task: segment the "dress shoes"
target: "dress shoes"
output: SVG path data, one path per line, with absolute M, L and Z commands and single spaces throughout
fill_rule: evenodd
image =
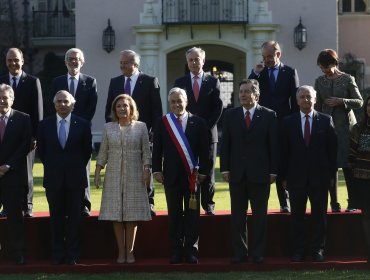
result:
M 232 257 L 231 259 L 231 263 L 234 264 L 238 264 L 247 263 L 248 261 L 248 257 Z
M 347 210 L 346 208 L 345 212 L 350 213 L 350 212 L 354 212 L 358 209 L 347 207 Z
M 331 203 L 331 209 L 332 211 L 330 212 L 335 213 L 340 213 L 341 211 L 341 205 L 337 202 L 335 203 Z
M 82 210 L 84 211 L 81 212 L 81 216 L 84 217 L 89 217 L 90 215 L 90 211 L 86 208 Z
M 33 213 L 31 209 L 28 210 L 24 212 L 24 217 L 28 218 L 33 217 Z
M 290 213 L 290 208 L 287 206 L 284 206 L 280 207 L 280 213 Z
M 207 210 L 209 211 L 205 211 L 205 215 L 212 216 L 216 215 L 215 214 L 215 212 L 211 210 Z
M 291 262 L 304 262 L 305 258 L 302 254 L 294 254 L 291 258 Z
M 193 264 L 198 264 L 198 258 L 194 255 L 188 255 L 186 258 L 186 263 Z
M 18 265 L 25 265 L 26 263 L 25 257 L 22 255 L 18 256 L 15 258 L 15 264 Z
M 3 207 L 3 209 L 0 213 L 0 217 L 7 217 L 7 212 Z
M 318 250 L 320 251 L 315 252 L 312 257 L 312 258 L 314 262 L 321 262 L 325 261 L 324 253 L 323 250 Z
M 136 261 L 133 253 L 127 253 L 126 259 L 126 263 L 128 264 L 132 264 L 136 262 L 134 261 Z
M 77 264 L 77 260 L 72 258 L 70 259 L 68 259 L 67 262 L 68 265 L 76 265 Z
M 182 263 L 183 260 L 181 255 L 177 254 L 175 254 L 171 256 L 170 260 L 170 264 L 178 264 Z
M 153 204 L 150 204 L 150 212 L 152 217 L 156 216 L 156 214 L 155 209 Z
M 264 257 L 260 256 L 254 256 L 253 258 L 253 262 L 257 264 L 262 264 L 264 261 Z

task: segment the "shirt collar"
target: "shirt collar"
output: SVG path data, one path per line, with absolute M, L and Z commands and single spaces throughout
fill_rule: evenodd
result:
M 180 117 L 181 120 L 187 119 L 188 115 L 188 113 L 186 110 L 185 113 L 181 116 Z
M 69 123 L 70 123 L 71 116 L 71 112 L 66 118 L 64 118 L 65 121 Z M 57 123 L 59 123 L 63 118 L 61 116 L 60 117 L 58 113 L 56 113 L 57 119 Z
M 247 110 L 245 107 L 242 107 L 243 109 L 244 116 L 248 110 L 250 113 L 250 115 L 253 115 L 256 109 L 257 103 L 255 106 Z
M 197 75 L 198 79 L 201 79 L 202 80 L 204 72 L 202 71 Z M 192 81 L 195 75 L 191 72 L 190 71 L 191 79 Z
M 280 66 L 281 63 L 279 62 L 278 64 L 273 67 L 269 68 L 269 70 L 273 70 L 271 69 L 275 70 L 279 70 Z
M 12 78 L 15 77 L 17 80 L 18 81 L 22 75 L 23 73 L 23 71 L 21 71 L 18 75 L 14 76 L 12 75 L 9 71 L 9 76 L 11 82 L 12 80 Z
M 5 116 L 5 118 L 9 119 L 11 111 L 13 110 L 11 108 L 5 115 L 1 115 L 0 113 L 0 116 Z
M 78 81 L 79 81 L 79 76 L 81 75 L 77 74 L 76 76 L 71 76 L 68 72 L 67 77 L 68 75 L 68 81 L 70 81 L 70 78 L 73 77 Z
M 306 114 L 301 111 L 300 110 L 300 114 L 301 118 L 305 118 Z M 312 120 L 313 116 L 313 109 L 311 112 L 306 115 L 309 115 Z

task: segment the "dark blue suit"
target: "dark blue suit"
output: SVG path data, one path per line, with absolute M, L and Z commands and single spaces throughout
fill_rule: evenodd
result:
M 202 118 L 206 121 L 210 139 L 209 142 L 209 172 L 206 180 L 201 183 L 201 204 L 203 209 L 208 212 L 213 212 L 214 210 L 215 204 L 213 200 L 215 189 L 215 164 L 217 152 L 218 133 L 217 126 L 218 121 L 221 116 L 223 107 L 220 97 L 220 83 L 218 79 L 210 75 L 204 73 L 200 87 L 198 102 L 196 101 L 194 95 L 192 87 L 191 75 L 190 73 L 178 79 L 174 82 L 174 87 L 178 87 L 183 89 L 187 92 L 188 102 L 187 109 L 189 112 Z
M 52 235 L 52 253 L 54 261 L 61 261 L 66 257 L 70 259 L 77 259 L 79 255 L 79 249 L 81 210 L 81 199 L 88 184 L 87 180 L 86 167 L 91 155 L 91 131 L 89 122 L 72 114 L 71 119 L 69 132 L 66 144 L 64 150 L 58 141 L 57 122 L 56 115 L 47 118 L 40 122 L 37 139 L 40 158 L 44 166 L 44 178 L 43 185 L 45 189 L 50 211 Z M 67 242 L 66 246 L 67 256 L 65 255 L 64 230 L 65 216 L 68 216 L 67 229 Z
M 300 113 L 295 113 L 285 118 L 283 123 L 282 132 L 282 148 L 281 175 L 282 179 L 286 181 L 290 194 L 293 243 L 293 254 L 304 255 L 304 232 L 304 220 L 307 200 L 309 197 L 311 204 L 311 216 L 314 227 L 312 248 L 315 253 L 325 247 L 326 227 L 327 195 L 331 180 L 337 169 L 336 165 L 337 149 L 337 138 L 334 129 L 332 118 L 328 115 L 313 111 L 311 134 L 309 146 L 306 146 L 303 136 L 301 117 Z
M 281 128 L 281 123 L 283 118 L 288 115 L 299 110 L 296 100 L 296 92 L 299 85 L 299 80 L 297 70 L 282 63 L 280 63 L 275 89 L 270 89 L 269 76 L 269 71 L 268 66 L 264 68 L 258 76 L 252 71 L 248 78 L 251 79 L 256 79 L 259 83 L 260 91 L 260 95 L 258 103 L 262 106 L 264 106 L 276 112 L 279 122 L 279 128 Z M 282 182 L 278 173 L 278 177 L 276 183 L 277 192 L 281 208 L 287 206 L 287 196 L 281 182 Z
M 97 95 L 97 87 L 96 78 L 80 73 L 79 78 L 78 84 L 74 95 L 76 102 L 73 110 L 73 114 L 91 122 L 94 116 L 96 109 L 98 96 Z M 49 103 L 50 107 L 50 114 L 55 114 L 55 108 L 53 102 L 52 102 L 55 95 L 59 90 L 65 90 L 69 92 L 69 86 L 68 75 L 63 75 L 54 79 L 52 83 L 52 89 L 50 98 Z M 87 208 L 89 212 L 91 210 L 90 191 L 90 184 L 85 190 L 85 194 L 83 198 L 83 206 L 82 204 L 83 211 L 88 211 L 84 209 Z M 90 163 L 86 166 L 88 171 L 87 175 L 88 181 L 90 174 Z
M 167 203 L 169 219 L 169 231 L 172 255 L 182 255 L 184 250 L 186 255 L 197 255 L 199 234 L 199 188 L 197 191 L 197 200 L 198 204 L 196 210 L 188 209 L 190 193 L 187 174 L 184 166 L 176 147 L 171 138 L 161 119 L 158 122 L 154 135 L 153 158 L 152 168 L 153 172 L 162 172 L 164 177 L 164 185 Z M 209 172 L 208 159 L 208 141 L 206 124 L 202 119 L 196 116 L 189 114 L 185 133 L 195 158 L 199 160 L 199 174 L 206 174 Z
M 11 110 L 2 141 L 0 141 L 0 165 L 9 165 L 10 169 L 4 176 L 0 177 L 0 195 L 5 208 L 7 209 L 8 219 L 8 229 L 11 247 L 11 251 L 16 259 L 24 255 L 24 234 L 22 208 L 22 200 L 25 190 L 24 186 L 27 185 L 28 178 L 27 173 L 27 161 L 26 157 L 30 149 L 31 135 L 31 124 L 30 117 L 26 114 L 15 110 Z
M 231 203 L 231 225 L 233 257 L 240 259 L 245 259 L 248 255 L 248 235 L 246 219 L 246 212 L 248 208 L 248 200 L 250 200 L 253 216 L 253 236 L 252 253 L 253 257 L 263 257 L 267 231 L 266 227 L 267 223 L 267 213 L 268 201 L 270 190 L 270 174 L 277 174 L 278 165 L 277 124 L 276 113 L 268 109 L 257 104 L 249 129 L 247 128 L 242 107 L 233 108 L 227 111 L 224 116 L 220 152 L 220 172 L 230 172 L 230 179 L 229 183 Z

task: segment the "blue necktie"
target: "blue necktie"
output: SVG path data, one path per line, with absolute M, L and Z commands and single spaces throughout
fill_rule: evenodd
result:
M 66 142 L 66 137 L 67 139 L 66 135 L 65 124 L 66 120 L 64 119 L 63 118 L 60 122 L 60 126 L 58 136 L 60 144 L 64 149 Z
M 70 94 L 74 96 L 75 96 L 75 85 L 74 83 L 75 79 L 74 77 L 70 77 Z
M 269 80 L 271 93 L 274 93 L 276 84 L 275 78 L 274 71 L 278 69 L 272 68 L 268 69 L 270 70 L 269 73 L 270 71 Z
M 124 89 L 124 93 L 125 93 L 131 96 L 131 88 L 130 81 L 131 81 L 130 77 L 127 77 Z

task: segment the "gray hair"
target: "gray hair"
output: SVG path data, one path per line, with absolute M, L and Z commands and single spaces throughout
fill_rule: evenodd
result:
M 84 55 L 81 49 L 77 48 L 72 48 L 68 50 L 67 51 L 65 54 L 65 61 L 67 61 L 69 57 L 70 54 L 72 53 L 76 53 L 80 54 L 81 58 L 80 58 L 82 63 L 84 63 L 85 62 Z
M 168 97 L 168 101 L 170 101 L 170 96 L 175 93 L 179 93 L 184 99 L 187 103 L 188 101 L 188 100 L 186 92 L 184 89 L 177 87 L 172 88 L 169 92 Z
M 261 49 L 262 49 L 266 48 L 271 47 L 276 51 L 282 52 L 281 51 L 281 49 L 279 43 L 276 41 L 267 41 L 263 43 L 261 47 Z
M 190 54 L 194 52 L 198 53 L 203 60 L 205 60 L 205 51 L 199 47 L 193 47 L 189 49 L 188 49 L 185 54 L 187 60 L 189 54 Z
M 73 105 L 77 102 L 76 101 L 73 95 L 68 92 L 69 91 L 63 90 L 59 90 L 55 95 L 53 99 L 53 103 L 56 104 L 57 99 L 57 95 L 61 93 L 65 93 L 68 97 L 68 98 L 72 105 Z
M 304 86 L 300 86 L 297 90 L 296 95 L 297 101 L 299 97 L 299 94 L 303 91 L 308 91 L 311 95 L 312 97 L 316 98 L 316 91 L 312 86 L 306 85 L 302 85 Z
M 139 54 L 132 50 L 124 50 L 120 52 L 120 55 L 124 55 L 125 54 L 131 56 L 135 57 L 134 58 L 135 65 L 138 69 L 140 65 L 140 60 L 141 58 Z
M 14 47 L 10 48 L 9 48 L 6 54 L 6 56 L 11 52 L 18 52 L 20 55 L 23 61 L 24 58 L 23 55 L 23 51 L 22 53 L 21 49 Z
M 0 85 L 0 92 L 8 92 L 9 94 L 10 99 L 13 101 L 14 101 L 14 92 L 12 87 L 4 83 L 3 83 L 1 84 Z

